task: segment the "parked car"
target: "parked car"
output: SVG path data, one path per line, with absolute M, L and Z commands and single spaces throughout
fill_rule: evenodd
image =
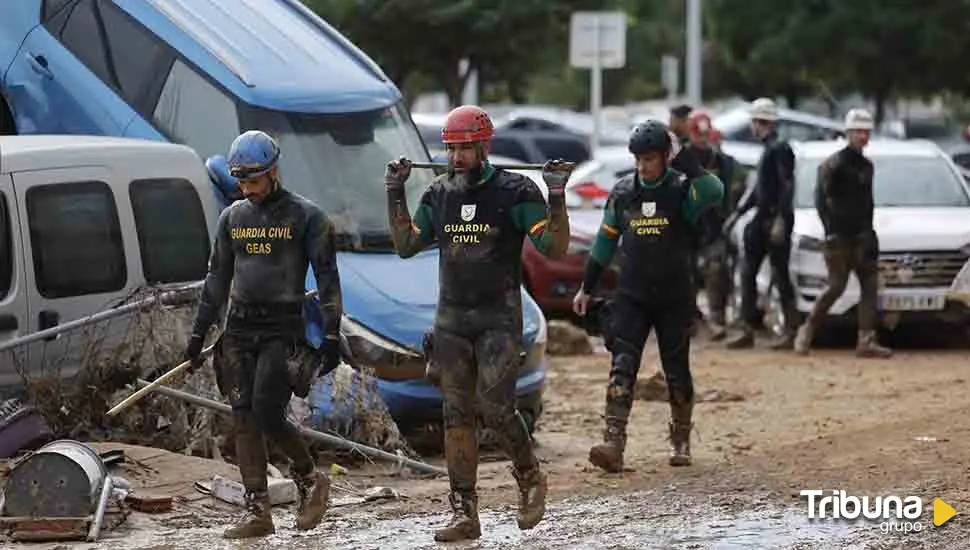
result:
M 0 141 L 3 158 L 0 167 L 0 346 L 11 346 L 0 354 L 0 388 L 15 386 L 21 382 L 17 361 L 30 375 L 53 374 L 55 363 L 62 377 L 74 376 L 84 353 L 103 352 L 69 333 L 34 344 L 20 343 L 25 336 L 117 306 L 145 285 L 176 286 L 204 279 L 219 210 L 218 199 L 197 154 L 187 146 L 123 138 L 68 136 L 3 136 Z M 116 318 L 97 330 L 105 347 L 123 342 L 130 319 Z M 149 369 L 154 358 L 150 353 L 142 357 L 143 367 Z
M 884 326 L 894 327 L 901 323 L 919 322 L 968 323 L 970 310 L 964 298 L 969 281 L 959 282 L 960 271 L 970 272 L 970 187 L 950 158 L 935 144 L 922 140 L 901 141 L 873 139 L 865 151 L 875 165 L 874 188 L 875 207 L 874 222 L 880 245 L 879 267 L 880 275 L 879 311 Z M 814 193 L 818 166 L 826 157 L 846 145 L 843 140 L 795 144 L 796 168 L 795 220 L 790 268 L 798 309 L 802 316 L 807 315 L 826 284 L 826 271 L 822 253 L 824 232 L 814 206 Z M 783 322 L 775 290 L 770 290 L 771 276 L 766 261 L 758 275 L 758 287 L 768 314 L 767 325 L 779 331 Z M 845 292 L 830 309 L 830 321 L 852 321 L 859 298 L 858 282 L 853 274 Z M 736 223 L 733 233 L 734 242 L 740 242 L 744 227 L 754 213 L 754 209 Z
M 569 209 L 570 241 L 566 256 L 560 259 L 551 259 L 541 254 L 527 238 L 523 251 L 523 270 L 528 290 L 547 316 L 560 318 L 572 316 L 572 300 L 582 283 L 586 263 L 602 219 L 602 210 L 587 210 Z M 608 295 L 615 285 L 615 273 L 611 270 L 606 270 L 597 295 Z
M 560 108 L 538 107 L 527 106 L 515 108 L 502 116 L 497 118 L 496 125 L 498 129 L 541 131 L 568 133 L 582 136 L 588 140 L 593 135 L 593 121 L 591 113 L 582 113 Z M 627 144 L 628 134 L 623 128 L 607 127 L 604 123 L 599 132 L 601 145 L 606 146 Z
M 722 139 L 721 147 L 724 152 L 734 157 L 744 167 L 749 169 L 755 166 L 759 160 L 763 150 L 762 142 L 751 132 L 750 104 L 731 109 L 712 118 L 712 126 L 721 133 Z M 781 138 L 794 142 L 805 141 L 832 140 L 844 135 L 843 122 L 790 109 L 778 108 L 778 131 Z
M 591 154 L 588 141 L 582 136 L 564 131 L 546 130 L 497 129 L 495 135 L 491 141 L 491 152 L 496 155 L 512 158 L 520 162 L 541 164 L 551 159 L 561 159 L 572 162 L 584 162 L 590 158 Z
M 621 178 L 632 173 L 636 170 L 633 158 L 626 146 L 612 146 L 601 148 L 595 151 L 592 159 L 581 164 L 573 171 L 567 184 L 567 205 L 574 208 L 602 208 L 614 185 Z
M 400 92 L 373 61 L 298 0 L 267 0 L 255 5 L 234 0 L 181 1 L 161 0 L 24 0 L 0 3 L 0 109 L 7 109 L 17 134 L 83 134 L 130 137 L 186 144 L 215 168 L 217 181 L 231 181 L 218 159 L 242 131 L 259 128 L 276 136 L 282 147 L 280 170 L 285 186 L 321 205 L 336 225 L 346 318 L 341 323 L 352 349 L 380 378 L 379 388 L 396 421 L 440 417 L 441 394 L 423 378 L 422 336 L 432 325 L 438 294 L 438 251 L 431 249 L 405 261 L 392 252 L 382 181 L 385 163 L 402 154 L 417 160 L 428 160 L 428 153 L 405 108 Z M 523 289 L 523 343 L 529 352 L 516 386 L 521 408 L 537 418 L 545 376 L 545 322 L 541 310 Z M 413 208 L 432 177 L 430 171 L 414 171 L 406 190 Z M 319 342 L 319 334 L 310 327 L 308 337 Z M 316 284 L 308 272 L 308 289 Z

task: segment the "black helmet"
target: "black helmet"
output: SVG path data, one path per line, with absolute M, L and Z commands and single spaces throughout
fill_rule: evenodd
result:
M 667 125 L 662 122 L 654 120 L 648 120 L 637 125 L 632 132 L 629 139 L 629 150 L 632 154 L 637 155 L 652 151 L 667 152 L 671 149 L 672 145 Z

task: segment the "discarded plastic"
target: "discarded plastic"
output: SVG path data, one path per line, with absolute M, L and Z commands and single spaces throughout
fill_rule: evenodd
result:
M 216 474 L 211 481 L 211 495 L 219 500 L 241 506 L 245 506 L 245 489 L 243 484 Z M 271 506 L 287 504 L 294 502 L 298 499 L 298 493 L 296 485 L 292 479 L 282 478 L 268 478 L 267 489 Z

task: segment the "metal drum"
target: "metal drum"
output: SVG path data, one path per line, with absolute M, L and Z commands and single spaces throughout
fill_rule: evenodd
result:
M 4 515 L 23 517 L 84 517 L 93 514 L 103 485 L 107 477 L 107 470 L 100 457 L 92 448 L 82 442 L 71 440 L 57 440 L 42 447 L 18 464 L 10 471 L 5 489 Z

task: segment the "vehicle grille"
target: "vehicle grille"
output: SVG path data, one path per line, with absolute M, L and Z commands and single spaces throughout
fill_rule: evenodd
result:
M 880 254 L 879 263 L 880 286 L 900 288 L 931 287 L 949 286 L 970 256 L 959 251 L 921 251 L 917 252 L 897 252 Z

